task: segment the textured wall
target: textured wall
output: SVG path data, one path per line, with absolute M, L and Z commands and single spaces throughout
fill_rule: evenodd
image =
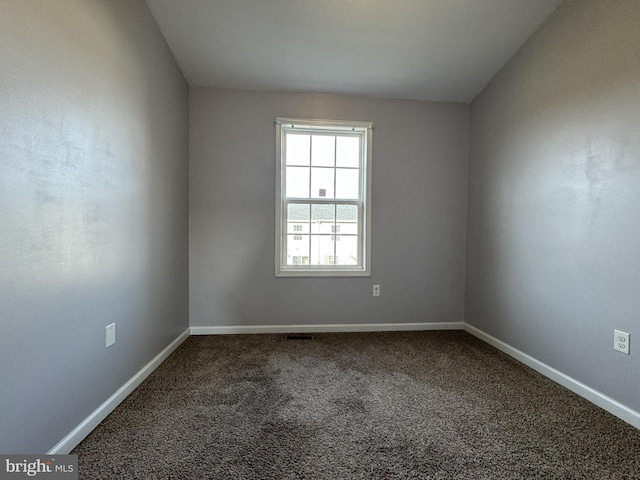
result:
M 188 88 L 144 2 L 129 0 L 55 0 L 5 0 L 0 12 L 0 266 L 0 453 L 41 453 L 50 449 L 188 326 L 188 112 Z M 104 328 L 113 321 L 117 323 L 117 343 L 107 350 L 104 346 Z
M 472 104 L 471 120 L 466 317 L 467 322 L 640 412 L 640 383 L 636 380 L 640 364 L 640 342 L 640 321 L 640 105 L 640 2 L 633 0 L 571 0 L 565 3 L 492 81 Z M 631 356 L 625 356 L 612 350 L 614 327 L 632 333 Z
M 458 104 L 400 101 L 344 96 L 254 92 L 194 88 L 190 94 L 190 312 L 191 326 L 428 322 L 459 322 L 463 320 L 465 228 L 469 106 Z M 372 278 L 274 278 L 275 117 L 286 117 L 373 121 Z M 381 284 L 382 296 L 373 299 L 370 285 Z

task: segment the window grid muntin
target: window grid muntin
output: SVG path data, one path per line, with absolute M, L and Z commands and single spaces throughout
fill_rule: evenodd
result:
M 338 205 L 351 205 L 356 207 L 357 211 L 356 221 L 357 223 L 357 234 L 349 234 L 339 233 L 338 236 L 348 236 L 362 239 L 364 232 L 364 224 L 363 220 L 364 214 L 363 202 L 350 200 L 341 200 L 336 202 L 334 199 L 307 199 L 293 199 L 289 200 L 283 197 L 283 216 L 282 220 L 283 224 L 288 224 L 288 213 L 290 204 L 294 204 L 309 205 L 310 218 L 309 223 L 314 223 L 311 219 L 313 206 L 315 204 L 334 205 L 334 212 L 333 227 L 338 226 L 337 209 Z M 316 268 L 325 267 L 334 267 L 337 265 L 314 265 L 312 264 L 299 266 L 287 263 L 289 235 L 288 233 L 283 236 L 281 254 L 281 264 L 288 269 L 296 267 L 306 269 L 312 267 Z M 309 246 L 309 252 L 311 252 L 311 242 L 313 236 L 322 237 L 320 236 L 333 237 L 337 233 L 313 233 L 310 224 L 309 233 L 302 234 L 303 238 L 308 236 Z M 357 241 L 357 262 L 356 266 L 360 267 L 364 265 L 363 253 L 363 241 Z M 337 256 L 337 241 L 333 241 L 334 256 Z M 286 262 L 282 262 L 283 257 Z M 339 223 L 345 223 L 344 221 Z
M 337 198 L 337 177 L 336 173 L 338 169 L 363 171 L 365 161 L 364 154 L 365 131 L 327 131 L 315 129 L 299 128 L 294 128 L 290 131 L 285 128 L 283 132 L 284 142 L 284 155 L 286 156 L 289 135 L 309 135 L 309 141 L 308 164 L 306 161 L 300 164 L 283 162 L 282 179 L 284 193 L 282 203 L 283 221 L 288 222 L 287 213 L 289 203 L 309 204 L 311 211 L 314 204 L 330 204 L 337 205 L 336 201 L 342 204 L 353 205 L 357 207 L 357 221 L 358 227 L 357 232 L 357 267 L 364 267 L 363 248 L 363 203 L 362 199 L 366 180 L 365 175 L 359 173 L 358 192 L 358 200 Z M 309 169 L 308 197 L 290 197 L 286 196 L 287 188 L 287 178 L 286 167 L 301 167 Z M 353 137 L 359 139 L 358 160 L 358 167 L 337 167 L 337 159 L 338 137 Z M 333 166 L 318 166 L 313 164 L 313 142 L 314 136 L 323 136 L 334 137 Z M 333 197 L 315 197 L 313 190 L 313 168 L 333 170 Z M 285 235 L 282 242 L 281 261 L 281 266 L 288 269 L 297 268 L 294 264 L 288 262 L 288 248 L 289 236 Z M 304 269 L 328 266 L 335 268 L 337 266 L 328 264 L 315 265 L 310 261 L 309 266 L 298 267 Z M 333 246 L 334 258 L 337 258 L 337 245 L 335 234 L 327 234 L 333 236 Z M 323 235 L 310 233 L 308 236 L 309 250 L 311 256 L 313 235 Z M 337 214 L 334 206 L 334 215 L 333 226 L 337 226 Z
M 309 172 L 308 189 L 310 199 L 322 199 L 328 197 L 314 197 L 312 192 L 313 176 L 313 169 L 326 169 L 334 171 L 333 180 L 333 199 L 342 199 L 337 196 L 337 177 L 336 172 L 339 170 L 355 170 L 361 172 L 359 176 L 358 193 L 357 199 L 361 201 L 366 185 L 366 176 L 364 170 L 366 161 L 365 152 L 366 131 L 354 131 L 354 128 L 350 131 L 318 130 L 313 128 L 303 127 L 289 129 L 285 127 L 283 131 L 283 137 L 281 141 L 284 146 L 283 150 L 283 156 L 286 156 L 287 148 L 287 140 L 289 135 L 310 135 L 308 158 L 309 163 L 287 163 L 285 158 L 281 160 L 282 184 L 283 198 L 308 198 L 306 197 L 290 197 L 286 196 L 287 188 L 286 178 L 287 180 L 286 167 L 307 168 Z M 337 137 L 347 137 L 358 138 L 359 142 L 359 163 L 358 167 L 337 167 Z M 319 136 L 322 135 L 335 137 L 334 146 L 334 166 L 313 165 L 312 161 L 313 143 L 313 136 Z

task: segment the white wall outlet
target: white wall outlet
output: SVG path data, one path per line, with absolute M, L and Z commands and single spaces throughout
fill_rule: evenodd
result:
M 105 348 L 107 348 L 114 344 L 116 341 L 115 323 L 106 326 L 105 329 Z
M 614 330 L 614 350 L 624 353 L 628 355 L 630 347 L 630 334 L 628 333 L 617 330 Z
M 380 296 L 380 285 L 373 285 L 373 296 Z

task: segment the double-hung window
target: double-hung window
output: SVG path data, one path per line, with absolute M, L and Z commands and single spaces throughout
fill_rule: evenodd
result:
M 276 123 L 276 276 L 370 276 L 371 187 L 372 123 L 365 122 L 326 121 L 277 118 Z

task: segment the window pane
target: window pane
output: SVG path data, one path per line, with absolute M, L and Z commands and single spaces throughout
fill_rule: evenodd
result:
M 312 136 L 311 161 L 312 166 L 328 166 L 333 167 L 335 164 L 335 136 L 315 135 Z
M 355 199 L 359 198 L 359 170 L 355 169 L 336 169 L 336 198 L 349 199 Z
M 321 234 L 319 233 L 330 235 L 332 231 L 332 228 L 335 224 L 335 205 L 313 204 L 311 207 L 311 225 L 312 233 Z
M 341 167 L 347 167 L 358 168 L 360 161 L 360 137 L 345 136 L 343 137 L 337 137 L 336 152 L 336 166 Z
M 287 235 L 287 265 L 302 265 L 309 264 L 310 260 L 309 251 L 309 235 Z
M 310 169 L 307 167 L 286 167 L 286 197 L 303 198 L 309 198 L 309 181 Z
M 358 264 L 358 236 L 352 236 L 340 235 L 340 242 L 336 242 L 336 265 L 354 265 Z
M 304 224 L 299 223 L 289 222 L 288 224 L 287 233 L 299 235 L 304 234 L 309 234 L 310 232 L 310 224 L 308 223 L 302 223 Z
M 331 168 L 311 168 L 311 198 L 334 198 L 334 174 L 335 170 Z
M 304 135 L 288 133 L 286 135 L 286 165 L 310 165 L 310 135 Z
M 337 205 L 336 212 L 337 220 L 336 218 L 337 225 L 341 234 L 354 235 L 358 235 L 358 207 L 355 205 Z
M 289 204 L 287 207 L 287 233 L 298 233 L 296 234 L 304 233 L 308 234 L 310 226 L 309 222 L 310 220 L 310 204 Z
M 333 265 L 334 257 L 335 257 L 334 248 L 335 242 L 332 240 L 330 235 L 311 235 L 311 265 Z

